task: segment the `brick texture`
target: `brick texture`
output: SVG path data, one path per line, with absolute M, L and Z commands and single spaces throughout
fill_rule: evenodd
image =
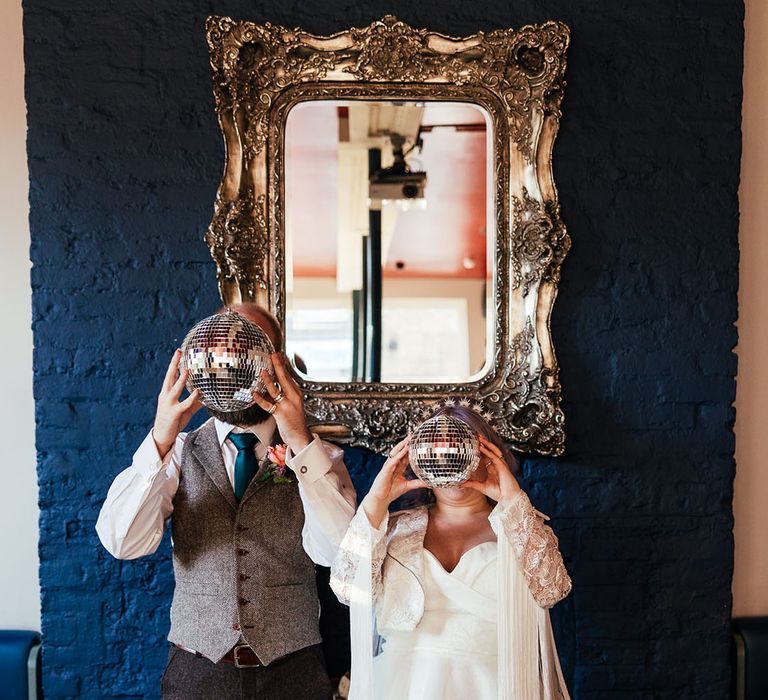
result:
M 111 478 L 126 465 L 152 420 L 156 392 L 168 357 L 188 326 L 217 306 L 214 266 L 202 241 L 222 168 L 223 149 L 214 111 L 203 26 L 209 12 L 300 26 L 323 34 L 393 13 L 410 23 L 457 35 L 555 18 L 573 27 L 564 115 L 554 163 L 564 219 L 573 238 L 553 321 L 567 411 L 568 452 L 562 459 L 526 461 L 525 485 L 539 509 L 551 514 L 575 583 L 573 595 L 554 611 L 558 642 L 572 694 L 580 700 L 721 699 L 728 694 L 732 553 L 733 414 L 738 270 L 738 202 L 743 3 L 736 0 L 590 0 L 434 0 L 430 3 L 329 0 L 318 2 L 120 0 L 24 0 L 27 82 L 35 351 L 45 693 L 47 698 L 157 697 L 164 660 L 172 575 L 166 541 L 158 554 L 138 562 L 114 562 L 99 545 L 93 526 Z M 354 453 L 360 485 L 369 484 L 371 462 Z

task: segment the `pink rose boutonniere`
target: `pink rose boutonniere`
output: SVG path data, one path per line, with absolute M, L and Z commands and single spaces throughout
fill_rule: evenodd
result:
M 260 478 L 263 482 L 271 480 L 274 483 L 292 483 L 293 479 L 287 475 L 286 457 L 287 449 L 287 445 L 283 444 L 277 444 L 268 448 L 267 455 L 265 459 L 267 466 Z

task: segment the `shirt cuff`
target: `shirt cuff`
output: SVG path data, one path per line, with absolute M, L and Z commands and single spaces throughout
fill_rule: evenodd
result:
M 175 446 L 167 454 L 164 459 L 160 456 L 151 431 L 149 433 L 134 454 L 132 464 L 134 469 L 148 480 L 152 479 L 170 462 Z
M 313 441 L 295 455 L 292 454 L 289 447 L 286 457 L 286 463 L 296 475 L 299 482 L 312 483 L 324 477 L 332 468 L 332 460 L 319 436 L 315 435 Z

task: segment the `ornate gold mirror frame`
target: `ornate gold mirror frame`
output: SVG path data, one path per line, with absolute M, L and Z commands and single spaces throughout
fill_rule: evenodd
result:
M 306 395 L 306 409 L 314 424 L 352 443 L 379 449 L 407 431 L 438 400 L 452 399 L 463 404 L 479 402 L 501 434 L 518 450 L 558 456 L 565 446 L 557 363 L 548 329 L 562 262 L 571 244 L 560 216 L 551 163 L 552 149 L 559 123 L 569 31 L 563 23 L 551 22 L 454 38 L 409 26 L 390 15 L 365 27 L 324 37 L 293 29 L 214 16 L 207 19 L 207 33 L 217 113 L 225 141 L 226 163 L 206 241 L 216 264 L 220 293 L 225 304 L 251 300 L 265 305 L 285 321 L 284 178 L 284 135 L 288 111 L 300 101 L 378 99 L 465 101 L 481 105 L 491 116 L 493 127 L 493 186 L 496 250 L 493 275 L 495 316 L 493 364 L 481 379 L 460 384 L 327 383 L 296 378 Z

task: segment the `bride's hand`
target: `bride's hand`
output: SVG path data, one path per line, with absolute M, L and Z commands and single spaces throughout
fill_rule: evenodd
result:
M 480 444 L 480 452 L 484 459 L 480 466 L 485 466 L 485 474 L 483 478 L 482 469 L 474 474 L 482 478 L 473 478 L 463 483 L 462 487 L 478 491 L 495 501 L 509 500 L 518 494 L 521 489 L 506 462 L 499 448 L 482 436 L 479 436 Z
M 386 514 L 389 504 L 405 493 L 420 488 L 429 488 L 427 484 L 419 479 L 408 480 L 405 476 L 405 470 L 408 464 L 409 435 L 391 450 L 387 459 L 361 504 L 372 526 L 378 528 Z

